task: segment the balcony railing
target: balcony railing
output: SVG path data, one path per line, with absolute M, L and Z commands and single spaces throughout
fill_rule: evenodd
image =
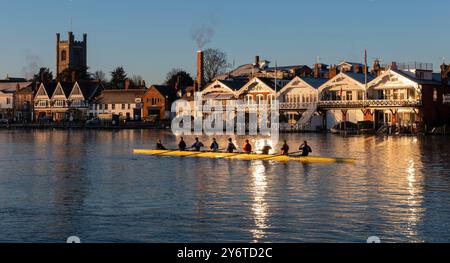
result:
M 318 103 L 316 102 L 307 103 L 297 102 L 283 102 L 285 103 L 280 103 L 280 109 L 283 110 L 305 110 L 310 109 L 318 105 Z
M 286 103 L 280 103 L 280 110 L 306 110 L 311 109 L 315 104 L 319 108 L 327 109 L 350 108 L 367 108 L 376 107 L 380 108 L 397 107 L 422 107 L 422 102 L 418 100 L 358 100 L 356 101 L 321 101 L 317 103 L 294 103 L 290 102 Z
M 366 108 L 377 107 L 381 108 L 390 107 L 418 107 L 422 106 L 422 102 L 418 100 L 358 100 L 356 101 L 323 101 L 319 102 L 319 107 L 322 108 Z

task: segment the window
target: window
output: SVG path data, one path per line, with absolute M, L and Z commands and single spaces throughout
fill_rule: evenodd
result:
M 103 105 L 101 104 L 99 104 L 99 110 L 102 110 Z
M 437 102 L 438 98 L 438 92 L 436 88 L 434 88 L 433 93 L 433 102 Z
M 112 110 L 115 110 L 116 109 L 116 105 L 114 104 L 112 104 Z
M 269 104 L 273 104 L 275 100 L 275 96 L 271 94 L 272 95 L 268 95 L 268 100 Z
M 408 92 L 408 98 L 409 100 L 413 100 L 416 99 L 415 90 L 411 89 L 409 89 Z
M 128 110 L 132 109 L 131 108 L 131 104 L 128 104 Z
M 6 103 L 7 105 L 11 104 L 11 99 L 10 98 L 6 98 Z
M 264 95 L 260 94 L 258 95 L 257 96 L 257 104 L 262 104 L 264 100 Z
M 108 110 L 108 104 L 105 104 L 104 107 L 105 110 Z
M 66 61 L 67 59 L 67 51 L 65 50 L 64 49 L 61 53 L 61 59 L 62 61 Z
M 348 101 L 352 101 L 353 99 L 353 92 L 351 91 L 347 91 L 346 94 L 346 100 Z
M 65 101 L 63 100 L 56 100 L 54 105 L 56 106 L 54 107 L 64 107 L 65 105 Z
M 253 104 L 253 96 L 252 95 L 247 95 L 246 98 L 247 105 L 248 104 L 250 105 Z
M 364 100 L 364 91 L 358 91 L 358 100 Z
M 405 90 L 401 90 L 399 94 L 399 99 L 401 100 L 405 100 Z
M 393 94 L 393 98 L 394 100 L 398 100 L 399 98 L 399 90 L 398 89 L 394 89 Z
M 126 109 L 126 105 L 124 104 L 122 104 L 122 108 L 121 106 L 122 110 L 124 110 Z

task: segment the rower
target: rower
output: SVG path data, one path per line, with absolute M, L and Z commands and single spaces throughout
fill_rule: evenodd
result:
M 178 145 L 179 150 L 181 151 L 185 151 L 187 147 L 186 143 L 185 142 L 183 136 L 182 138 L 181 136 L 180 141 Z
M 189 148 L 194 148 L 196 152 L 197 151 L 200 151 L 202 147 L 203 149 L 204 145 L 201 141 L 200 143 L 198 136 L 196 139 L 195 137 L 195 143 Z
M 233 153 L 236 149 L 237 151 L 237 148 L 233 142 L 231 138 L 228 139 L 228 143 L 227 152 L 229 153 Z
M 246 142 L 243 148 L 244 153 L 249 154 L 253 153 L 252 152 L 252 147 L 249 141 L 249 140 L 244 141 Z
M 163 145 L 161 140 L 158 140 L 156 145 L 156 149 L 159 150 L 167 150 Z
M 289 145 L 288 145 L 286 140 L 284 140 L 284 143 L 281 149 L 281 154 L 284 155 L 289 155 Z
M 269 155 L 271 150 L 272 150 L 272 148 L 268 143 L 266 139 L 265 141 L 265 145 L 261 151 L 262 153 L 262 155 Z
M 213 138 L 213 142 L 210 147 L 210 148 L 212 152 L 218 152 L 219 150 L 219 145 L 216 140 L 217 139 Z
M 299 148 L 300 151 L 302 151 L 302 155 L 301 156 L 305 157 L 309 156 L 310 153 L 312 153 L 312 149 L 311 148 L 308 144 L 307 141 L 304 141 L 304 142 Z

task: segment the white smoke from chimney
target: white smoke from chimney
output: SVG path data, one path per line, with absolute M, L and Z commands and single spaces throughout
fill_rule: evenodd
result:
M 203 25 L 193 30 L 192 34 L 192 38 L 196 43 L 199 50 L 202 50 L 205 46 L 206 45 L 211 42 L 215 32 L 214 28 L 211 27 L 206 25 Z
M 32 79 L 34 76 L 38 71 L 42 65 L 42 60 L 38 55 L 34 54 L 29 50 L 25 50 L 25 58 L 27 65 L 22 68 L 22 73 L 26 79 Z

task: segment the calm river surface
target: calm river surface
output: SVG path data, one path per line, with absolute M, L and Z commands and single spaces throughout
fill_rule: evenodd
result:
M 84 242 L 365 242 L 369 236 L 378 236 L 385 242 L 450 242 L 450 137 L 343 137 L 330 135 L 298 134 L 282 136 L 295 148 L 306 138 L 313 147 L 314 155 L 352 157 L 358 160 L 355 165 L 282 163 L 137 156 L 133 156 L 132 148 L 152 148 L 156 139 L 161 138 L 169 145 L 176 138 L 168 132 L 140 130 L 106 131 L 40 131 L 0 130 L 0 242 L 65 242 L 67 237 L 77 235 Z M 202 139 L 210 144 L 209 138 Z

